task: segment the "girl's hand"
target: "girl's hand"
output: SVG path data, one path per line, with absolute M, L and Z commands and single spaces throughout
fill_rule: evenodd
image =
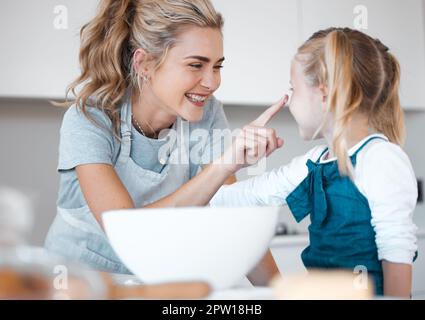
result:
M 283 146 L 283 140 L 276 135 L 276 131 L 274 129 L 265 127 L 284 106 L 288 100 L 288 96 L 286 94 L 280 101 L 273 105 L 264 112 L 256 119 L 252 122 L 244 127 L 234 140 L 232 146 L 227 149 L 220 158 L 219 158 L 214 162 L 224 166 L 231 174 L 236 172 L 243 167 L 250 166 L 256 163 L 265 156 L 267 157 L 277 149 Z

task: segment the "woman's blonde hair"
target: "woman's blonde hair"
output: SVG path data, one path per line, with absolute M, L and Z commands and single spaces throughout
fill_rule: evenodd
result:
M 189 26 L 206 27 L 222 30 L 223 24 L 223 17 L 216 12 L 209 0 L 102 0 L 99 6 L 97 15 L 80 30 L 81 44 L 79 56 L 81 72 L 80 76 L 67 88 L 67 98 L 70 92 L 76 98 L 69 102 L 65 102 L 68 106 L 75 103 L 90 120 L 94 121 L 87 112 L 86 106 L 99 108 L 108 115 L 112 122 L 114 134 L 119 136 L 121 102 L 128 87 L 140 91 L 140 77 L 133 66 L 133 54 L 139 48 L 143 49 L 156 61 L 156 68 L 160 67 L 168 52 L 175 44 L 179 35 Z
M 300 62 L 310 86 L 322 86 L 327 89 L 327 116 L 332 115 L 334 120 L 333 143 L 333 148 L 338 160 L 339 171 L 343 175 L 352 175 L 352 166 L 349 160 L 346 139 L 348 125 L 355 114 L 359 112 L 368 116 L 370 127 L 388 137 L 391 142 L 402 145 L 405 139 L 404 116 L 400 103 L 399 93 L 400 73 L 400 67 L 397 60 L 381 42 L 359 31 L 346 28 L 330 28 L 316 33 L 299 48 L 295 59 Z

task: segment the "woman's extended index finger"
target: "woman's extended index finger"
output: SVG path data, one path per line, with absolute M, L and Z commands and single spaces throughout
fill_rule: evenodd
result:
M 256 126 L 263 127 L 267 125 L 274 117 L 279 111 L 281 111 L 284 106 L 288 100 L 288 95 L 285 95 L 280 101 L 270 107 L 265 111 L 256 119 L 252 122 L 251 121 L 251 125 Z

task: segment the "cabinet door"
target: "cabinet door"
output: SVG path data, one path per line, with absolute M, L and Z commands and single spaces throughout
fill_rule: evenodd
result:
M 413 295 L 413 298 L 418 298 L 420 297 L 425 298 L 425 234 L 423 234 L 418 237 L 418 256 L 417 260 L 413 263 L 413 287 L 412 291 Z
M 333 26 L 338 27 L 367 27 L 364 31 L 370 35 L 378 38 L 391 49 L 400 62 L 402 74 L 401 87 L 401 98 L 403 107 L 410 109 L 425 109 L 425 97 L 423 93 L 425 86 L 425 29 L 424 24 L 425 12 L 423 0 L 411 0 L 407 1 L 393 0 L 364 0 L 360 2 L 356 0 L 300 0 L 301 33 L 304 41 L 316 31 Z
M 293 274 L 299 274 L 306 273 L 306 268 L 305 268 L 301 259 L 301 254 L 304 249 L 308 244 L 308 240 L 304 241 L 295 241 L 292 243 L 289 242 L 285 243 L 278 243 L 272 244 L 270 248 L 279 270 L 282 275 Z
M 290 62 L 296 51 L 298 40 L 297 0 L 268 0 L 260 3 L 256 0 L 212 0 L 217 10 L 223 14 L 225 20 L 224 31 L 224 54 L 226 59 L 222 73 L 222 84 L 216 96 L 225 103 L 246 105 L 255 104 L 264 106 L 276 101 L 288 90 L 289 82 Z
M 64 0 L 59 2 L 54 0 L 35 1 L 31 0 L 2 0 L 0 12 L 0 29 L 1 34 L 0 49 L 1 53 L 0 68 L 0 97 L 47 98 L 63 98 L 67 86 L 78 76 L 79 70 L 78 62 L 79 40 L 79 31 L 82 25 L 87 22 L 94 14 L 98 0 Z

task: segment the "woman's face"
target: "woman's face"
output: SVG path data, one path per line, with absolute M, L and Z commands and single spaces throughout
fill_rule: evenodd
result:
M 217 90 L 220 85 L 221 81 L 220 69 L 224 60 L 223 53 L 223 41 L 221 32 L 217 29 L 194 27 L 189 27 L 180 35 L 176 44 L 169 51 L 163 64 L 150 75 L 150 83 L 149 87 L 153 94 L 156 104 L 163 108 L 168 112 L 174 115 L 179 116 L 188 121 L 192 122 L 201 121 L 203 114 L 203 109 L 209 97 Z
M 324 117 L 324 112 L 326 105 L 326 98 L 320 88 L 309 85 L 302 69 L 300 62 L 294 59 L 291 65 L 291 78 L 292 94 L 289 109 L 296 121 L 298 125 L 300 135 L 303 139 L 308 140 L 315 138 L 321 138 L 324 136 L 320 133 L 316 136 L 314 136 L 318 129 L 322 124 Z

